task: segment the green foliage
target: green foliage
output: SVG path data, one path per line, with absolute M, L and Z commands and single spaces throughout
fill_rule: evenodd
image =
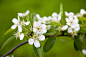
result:
M 56 38 L 57 37 L 50 37 L 50 39 L 49 37 L 45 43 L 43 48 L 44 52 L 48 52 L 53 46 L 55 44 Z
M 85 36 L 84 34 L 77 34 L 79 35 L 75 36 L 74 41 L 74 46 L 75 50 L 82 50 L 83 48 L 82 47 L 84 42 Z
M 35 53 L 36 57 L 43 57 L 43 51 L 42 47 L 36 48 L 33 44 L 34 55 Z
M 51 25 L 55 25 L 53 26 L 57 25 L 55 26 L 61 26 L 61 24 L 56 22 L 48 21 L 47 22 L 47 26 L 48 24 Z
M 12 42 L 15 38 L 15 36 L 13 36 L 9 38 L 5 41 L 0 50 L 4 49 L 5 47 L 11 43 L 12 43 Z
M 3 37 L 12 31 L 11 27 L 10 29 L 9 29 L 4 33 Z
M 62 15 L 60 16 L 63 16 L 63 6 L 61 2 L 60 7 L 60 12 L 62 12 Z

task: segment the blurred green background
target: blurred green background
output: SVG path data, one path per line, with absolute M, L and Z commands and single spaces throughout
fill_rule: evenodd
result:
M 53 12 L 55 12 L 59 13 L 60 9 L 59 11 L 60 7 L 60 3 L 62 3 L 64 8 L 64 11 L 72 12 L 76 13 L 80 11 L 80 9 L 85 9 L 86 11 L 86 0 L 0 0 L 0 49 L 1 47 L 6 40 L 13 35 L 14 32 L 9 33 L 9 34 L 4 37 L 3 36 L 4 32 L 8 29 L 10 28 L 13 23 L 12 22 L 12 18 L 17 18 L 17 13 L 20 12 L 26 12 L 24 11 L 29 10 L 30 12 L 34 12 L 38 14 L 40 14 L 40 16 L 51 16 Z M 45 56 L 46 57 L 84 57 L 84 55 L 79 51 L 75 51 L 73 44 L 75 43 L 73 43 L 74 41 L 69 37 L 57 37 L 56 42 L 52 49 L 48 52 L 44 54 Z M 16 50 L 12 53 L 15 57 L 30 57 L 33 51 L 32 48 L 33 47 L 28 44 L 26 44 L 22 46 Z M 18 38 L 16 41 L 16 39 L 12 41 L 12 43 L 7 46 L 2 50 L 0 50 L 0 56 L 6 53 L 14 47 L 20 43 L 25 41 L 27 39 L 25 39 L 22 41 L 21 42 Z

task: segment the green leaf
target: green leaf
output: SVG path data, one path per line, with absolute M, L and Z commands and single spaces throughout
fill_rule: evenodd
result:
M 76 46 L 79 50 L 82 50 L 82 46 L 83 44 L 80 39 L 80 38 L 81 37 L 79 33 L 76 37 L 75 35 L 74 41 Z
M 79 38 L 82 43 L 86 42 L 85 41 L 85 34 L 81 34 L 79 35 L 80 37 Z
M 74 47 L 77 52 L 79 50 L 75 43 L 75 40 L 74 43 Z
M 39 55 L 40 57 L 44 57 L 44 55 L 43 48 L 41 47 L 38 48 Z
M 63 6 L 61 2 L 60 7 L 60 12 L 62 12 L 62 17 L 63 15 Z
M 32 17 L 29 17 L 30 24 L 32 25 L 33 21 L 33 13 L 29 15 Z
M 46 25 L 52 25 L 61 26 L 61 24 L 59 23 L 54 22 L 50 21 L 49 22 L 48 20 Z
M 1 50 L 11 43 L 12 43 L 12 42 L 15 38 L 15 36 L 13 36 L 9 38 L 5 41 L 0 50 Z
M 11 27 L 10 29 L 9 29 L 4 33 L 3 37 L 12 31 Z
M 56 38 L 54 37 L 50 37 L 50 39 L 49 37 L 45 43 L 43 48 L 44 52 L 48 52 L 53 46 L 56 40 Z
M 38 51 L 36 47 L 33 45 L 33 49 L 36 56 L 37 57 L 39 57 Z
M 37 16 L 36 18 L 36 13 L 33 13 L 33 21 L 38 21 Z
M 36 48 L 33 44 L 33 49 L 36 56 L 37 57 L 43 57 L 43 48 L 42 47 Z
M 81 17 L 80 16 L 79 21 L 86 21 L 86 17 Z

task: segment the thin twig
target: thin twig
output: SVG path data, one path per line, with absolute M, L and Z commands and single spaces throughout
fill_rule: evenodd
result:
M 15 47 L 7 53 L 1 57 L 5 57 L 10 54 L 14 52 L 12 51 L 14 51 L 21 46 L 29 42 L 27 41 L 22 43 L 21 43 Z

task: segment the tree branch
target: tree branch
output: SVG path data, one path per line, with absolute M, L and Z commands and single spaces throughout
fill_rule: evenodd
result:
M 21 43 L 15 47 L 7 53 L 1 57 L 5 57 L 10 54 L 14 52 L 12 51 L 14 51 L 21 46 L 29 42 L 27 41 L 22 43 Z
M 2 56 L 2 57 L 6 57 L 8 55 L 14 52 L 16 49 L 25 44 L 29 42 L 27 41 L 22 43 L 21 43 L 9 51 L 9 52 Z M 46 36 L 46 38 L 49 37 L 54 36 L 58 36 L 56 37 L 61 36 L 67 36 L 71 37 L 71 35 L 65 35 L 63 34 L 64 32 L 62 34 L 58 35 L 54 35 Z

